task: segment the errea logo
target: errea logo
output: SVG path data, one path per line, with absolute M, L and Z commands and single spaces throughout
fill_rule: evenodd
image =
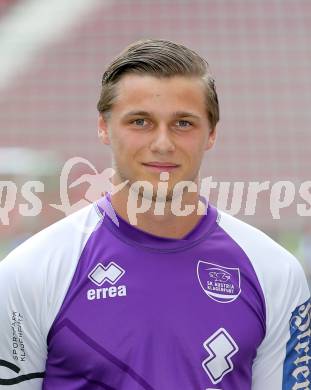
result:
M 121 279 L 125 272 L 126 271 L 112 260 L 107 266 L 102 265 L 104 264 L 99 263 L 95 266 L 89 274 L 88 277 L 93 283 L 100 287 L 107 282 L 112 286 L 107 287 L 92 289 L 87 290 L 87 300 L 96 300 L 110 298 L 114 298 L 120 296 L 126 296 L 126 285 L 113 286 Z

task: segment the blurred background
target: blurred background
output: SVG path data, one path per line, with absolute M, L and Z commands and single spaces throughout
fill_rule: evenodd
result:
M 0 0 L 0 259 L 29 236 L 93 200 L 100 191 L 94 190 L 93 181 L 106 168 L 111 166 L 109 149 L 98 142 L 96 124 L 97 116 L 96 105 L 100 90 L 101 78 L 106 66 L 127 44 L 142 38 L 161 38 L 176 41 L 194 49 L 207 59 L 214 75 L 220 102 L 221 117 L 216 148 L 206 155 L 201 177 L 211 176 L 215 182 L 225 181 L 232 184 L 236 181 L 268 183 L 269 189 L 281 180 L 289 182 L 292 199 L 287 206 L 281 209 L 278 218 L 271 213 L 270 206 L 277 194 L 265 191 L 259 194 L 254 215 L 245 215 L 246 191 L 242 197 L 242 207 L 236 216 L 262 229 L 297 256 L 310 278 L 311 266 L 311 196 L 310 192 L 311 138 L 310 132 L 311 114 L 311 0 L 45 0 Z M 228 201 L 219 201 L 216 190 L 211 197 L 218 206 L 230 212 L 230 199 L 234 189 L 230 185 Z M 68 188 L 67 208 L 49 206 L 65 204 L 61 195 L 62 189 Z M 298 212 L 299 204 L 304 205 L 304 213 Z M 288 195 L 284 188 L 280 198 Z

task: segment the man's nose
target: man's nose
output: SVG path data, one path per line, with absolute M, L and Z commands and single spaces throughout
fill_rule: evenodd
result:
M 153 152 L 163 154 L 169 153 L 174 151 L 175 150 L 175 146 L 172 140 L 172 134 L 171 134 L 169 126 L 165 124 L 161 124 L 156 128 L 154 132 L 152 141 L 150 145 L 150 150 Z

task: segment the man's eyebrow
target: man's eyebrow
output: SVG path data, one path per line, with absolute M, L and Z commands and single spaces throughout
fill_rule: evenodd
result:
M 134 111 L 130 111 L 124 114 L 124 117 L 131 116 L 145 116 L 150 117 L 151 115 L 152 114 L 146 111 L 138 110 L 132 110 Z
M 173 113 L 173 116 L 176 117 L 191 117 L 195 119 L 200 120 L 200 117 L 197 115 L 193 113 L 185 111 L 177 111 Z
M 175 118 L 184 117 L 190 117 L 195 119 L 200 120 L 200 117 L 197 115 L 193 113 L 185 111 L 176 111 L 171 115 Z M 134 111 L 130 111 L 124 114 L 124 117 L 131 116 L 139 116 L 150 117 L 153 115 L 149 112 L 140 110 L 132 110 Z

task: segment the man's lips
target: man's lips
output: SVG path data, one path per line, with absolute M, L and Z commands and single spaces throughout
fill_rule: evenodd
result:
M 161 167 L 176 167 L 180 165 L 168 162 L 150 162 L 148 163 L 144 163 L 142 164 L 148 166 Z
M 143 163 L 144 166 L 153 170 L 160 171 L 166 170 L 169 171 L 179 167 L 180 165 L 174 163 L 166 162 L 149 162 L 147 163 Z

